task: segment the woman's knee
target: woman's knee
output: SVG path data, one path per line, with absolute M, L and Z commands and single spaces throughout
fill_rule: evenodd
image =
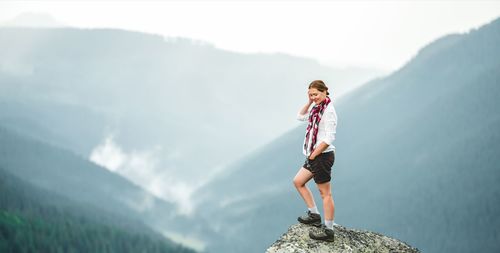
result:
M 332 196 L 331 192 L 331 188 L 327 186 L 319 186 L 318 184 L 318 190 L 319 188 L 320 195 L 322 199 L 329 198 L 333 197 Z
M 293 181 L 293 183 L 296 188 L 300 188 L 305 186 L 308 181 L 312 178 L 312 173 L 307 170 L 303 168 L 301 168 L 294 178 Z
M 298 178 L 296 176 L 293 180 L 293 183 L 296 188 L 304 187 L 305 184 L 302 182 L 303 181 Z
M 327 191 L 324 192 L 320 190 L 320 194 L 322 199 L 331 199 L 332 197 L 332 196 L 331 192 Z

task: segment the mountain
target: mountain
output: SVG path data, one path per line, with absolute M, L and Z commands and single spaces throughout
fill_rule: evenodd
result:
M 338 226 L 334 227 L 335 235 L 335 240 L 331 242 L 316 241 L 309 238 L 309 232 L 317 228 L 299 223 L 291 226 L 285 234 L 284 234 L 266 250 L 266 253 L 297 252 L 309 253 L 318 252 L 328 252 L 332 253 L 345 252 L 386 252 L 417 253 L 421 251 L 410 246 L 405 243 L 389 237 L 368 231 L 362 231 Z
M 101 209 L 116 215 L 138 220 L 165 235 L 181 235 L 188 236 L 184 229 L 182 224 L 186 224 L 185 218 L 178 215 L 176 206 L 172 203 L 153 195 L 149 192 L 120 176 L 105 169 L 70 151 L 20 134 L 0 126 L 0 167 L 6 171 L 36 187 L 61 195 L 78 203 Z
M 24 12 L 18 15 L 12 19 L 4 22 L 0 22 L 0 26 L 17 27 L 38 27 L 47 28 L 63 27 L 67 26 L 58 21 L 49 14 L 45 13 Z
M 214 171 L 219 170 L 229 162 L 251 151 L 297 123 L 289 118 L 296 112 L 284 101 L 294 101 L 305 96 L 305 87 L 314 78 L 322 78 L 338 85 L 335 94 L 340 96 L 354 85 L 372 77 L 374 73 L 365 70 L 347 73 L 325 66 L 312 59 L 295 57 L 283 54 L 242 54 L 218 49 L 207 43 L 181 38 L 166 38 L 161 36 L 113 29 L 85 29 L 63 28 L 52 29 L 12 28 L 3 27 L 0 31 L 0 118 L 9 122 L 11 129 L 29 129 L 30 121 L 59 135 L 61 140 L 48 139 L 41 132 L 38 137 L 47 142 L 54 142 L 83 156 L 88 156 L 111 135 L 117 146 L 130 153 L 137 151 L 152 152 L 157 150 L 155 174 L 167 183 L 171 175 L 188 187 L 195 188 L 206 181 Z M 213 150 L 224 150 L 224 155 L 214 155 Z M 196 150 L 196 159 L 192 159 L 193 150 Z M 134 178 L 131 174 L 122 173 L 128 178 Z M 27 130 L 26 135 L 37 134 Z M 205 168 L 200 173 L 200 163 Z M 142 184 L 146 188 L 151 182 Z
M 34 186 L 15 177 L 0 168 L 0 231 L 2 231 L 0 238 L 0 252 L 173 252 L 195 252 L 184 247 L 177 245 L 154 232 L 148 227 L 140 222 L 129 219 L 115 213 L 111 213 L 74 202 L 64 197 Z
M 377 79 L 334 101 L 339 119 L 335 144 L 337 149 L 332 184 L 336 210 L 336 223 L 377 232 L 406 241 L 425 252 L 499 252 L 498 239 L 500 220 L 497 214 L 500 210 L 500 172 L 497 167 L 500 162 L 500 111 L 500 18 L 486 25 L 467 33 L 446 36 L 424 47 L 415 57 L 399 70 L 384 78 Z M 305 126 L 301 126 L 286 133 L 233 165 L 195 193 L 204 209 L 202 215 L 223 239 L 211 246 L 219 252 L 256 252 L 265 250 L 286 226 L 292 224 L 306 207 L 292 184 L 292 179 L 304 160 L 301 150 Z M 242 234 L 258 240 L 259 244 L 240 239 Z M 310 183 L 317 203 L 321 204 L 315 185 Z M 298 112 L 305 100 L 298 100 L 295 107 Z
M 107 115 L 86 106 L 61 104 L 50 101 L 32 101 L 19 99 L 5 98 L 0 101 L 0 125 L 25 136 L 69 150 L 83 157 L 87 157 L 89 150 L 93 149 L 100 138 L 102 138 L 108 127 L 112 123 Z

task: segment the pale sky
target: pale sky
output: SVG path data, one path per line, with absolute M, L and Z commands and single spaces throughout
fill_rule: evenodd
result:
M 336 67 L 371 67 L 390 71 L 398 68 L 413 57 L 423 46 L 444 35 L 451 33 L 462 33 L 485 24 L 500 16 L 500 1 L 355 1 L 321 1 L 317 2 L 287 1 L 172 1 L 43 1 L 0 1 L 0 24 L 9 20 L 24 12 L 47 13 L 66 25 L 82 28 L 117 28 L 159 34 L 169 37 L 180 36 L 208 42 L 218 48 L 245 53 L 263 52 L 268 53 L 278 52 L 317 59 L 321 62 Z

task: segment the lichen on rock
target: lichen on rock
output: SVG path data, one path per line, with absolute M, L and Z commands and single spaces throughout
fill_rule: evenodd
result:
M 313 226 L 305 225 L 300 223 L 291 226 L 287 232 L 267 249 L 266 253 L 324 253 L 328 252 L 337 253 L 357 252 L 361 253 L 368 252 L 401 252 L 416 253 L 420 251 L 416 248 L 414 248 L 403 242 L 374 232 L 346 228 L 342 226 L 334 226 L 335 238 L 335 242 L 329 242 L 317 241 L 309 238 L 309 232 L 313 229 L 320 229 Z

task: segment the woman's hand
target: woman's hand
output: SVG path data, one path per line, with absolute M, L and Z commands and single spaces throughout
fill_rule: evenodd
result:
M 313 160 L 318 156 L 322 154 L 323 151 L 327 149 L 329 145 L 324 142 L 321 142 L 311 153 L 308 158 L 308 159 Z
M 304 115 L 308 113 L 308 110 L 310 106 L 313 102 L 313 101 L 309 95 L 308 98 L 308 103 L 302 107 L 302 108 L 299 112 L 300 115 Z

